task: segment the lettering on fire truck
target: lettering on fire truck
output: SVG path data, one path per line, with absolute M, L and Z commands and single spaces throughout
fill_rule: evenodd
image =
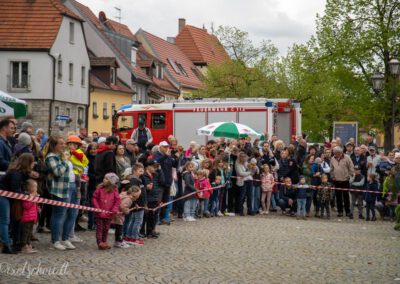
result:
M 198 108 L 193 108 L 193 112 L 230 112 L 245 111 L 245 108 L 243 107 L 196 107 Z

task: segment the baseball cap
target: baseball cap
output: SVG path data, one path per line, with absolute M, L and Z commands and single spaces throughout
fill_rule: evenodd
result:
M 104 137 L 99 137 L 98 141 L 97 142 L 98 144 L 105 143 L 106 142 L 106 138 Z
M 109 180 L 112 185 L 117 185 L 119 181 L 119 177 L 114 173 L 107 173 L 105 176 L 106 179 Z
M 374 150 L 375 151 L 376 150 L 374 146 L 370 146 L 369 145 L 368 150 Z
M 168 142 L 164 141 L 163 141 L 159 143 L 159 146 L 168 147 L 169 146 Z
M 160 164 L 158 162 L 152 159 L 150 159 L 146 161 L 145 164 L 146 168 L 148 166 L 152 166 Z

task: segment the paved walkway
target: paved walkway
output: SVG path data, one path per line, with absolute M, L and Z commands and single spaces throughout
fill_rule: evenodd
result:
M 86 241 L 77 245 L 79 250 L 62 252 L 49 249 L 49 234 L 39 234 L 40 243 L 35 244 L 40 251 L 37 255 L 0 256 L 0 283 L 237 283 L 400 283 L 400 233 L 393 230 L 393 224 L 386 222 L 368 222 L 356 220 L 318 220 L 298 221 L 294 218 L 273 215 L 266 217 L 262 216 L 250 217 L 229 217 L 206 219 L 191 223 L 177 221 L 170 226 L 160 226 L 161 238 L 157 240 L 148 240 L 144 246 L 127 249 L 112 249 L 108 251 L 97 251 L 95 243 L 94 233 L 89 231 L 78 235 Z M 40 264 L 42 271 L 54 267 L 62 272 L 62 264 L 68 265 L 65 275 L 33 275 L 27 280 L 28 267 L 37 268 Z M 20 275 L 25 264 L 24 277 Z

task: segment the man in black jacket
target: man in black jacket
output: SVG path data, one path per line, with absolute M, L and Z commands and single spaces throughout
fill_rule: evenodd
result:
M 97 154 L 95 160 L 95 165 L 96 181 L 99 185 L 103 180 L 106 174 L 111 172 L 116 173 L 115 150 L 116 146 L 118 142 L 117 138 L 114 136 L 109 136 L 106 140 L 105 145 L 100 145 L 97 151 Z
M 147 206 L 149 209 L 149 211 L 145 212 L 144 220 L 141 231 L 143 235 L 145 235 L 149 238 L 158 238 L 159 234 L 155 232 L 157 217 L 157 212 L 150 210 L 158 207 L 161 201 L 163 190 L 162 192 L 162 187 L 164 183 L 164 179 L 163 172 L 159 169 L 159 165 L 152 158 L 145 163 L 146 170 L 143 176 L 144 186 L 146 190 L 147 198 Z
M 171 156 L 169 145 L 166 141 L 162 141 L 159 145 L 158 152 L 154 153 L 153 160 L 161 165 L 161 170 L 164 176 L 164 185 L 161 187 L 163 188 L 162 201 L 164 203 L 168 202 L 170 197 L 170 190 L 173 180 L 172 173 L 172 169 L 176 166 L 176 162 L 173 156 Z M 170 216 L 169 218 L 170 209 L 167 210 L 167 207 L 163 207 L 160 212 L 160 220 L 161 224 L 170 224 Z

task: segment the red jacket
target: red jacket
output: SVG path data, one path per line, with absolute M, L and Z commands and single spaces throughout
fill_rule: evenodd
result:
M 21 223 L 33 222 L 37 222 L 38 211 L 38 207 L 37 203 L 35 203 L 27 201 L 22 201 L 22 212 Z
M 92 200 L 93 206 L 93 207 L 102 209 L 103 210 L 109 211 L 113 212 L 111 213 L 96 212 L 96 218 L 109 219 L 111 219 L 114 215 L 118 213 L 120 204 L 120 198 L 117 187 L 114 188 L 113 191 L 109 192 L 103 187 L 101 187 L 95 190 Z
M 201 190 L 207 189 L 212 187 L 208 179 L 209 178 L 204 177 L 198 181 L 198 189 Z M 206 190 L 202 192 L 201 196 L 198 198 L 209 199 L 212 193 L 212 189 L 208 190 Z

